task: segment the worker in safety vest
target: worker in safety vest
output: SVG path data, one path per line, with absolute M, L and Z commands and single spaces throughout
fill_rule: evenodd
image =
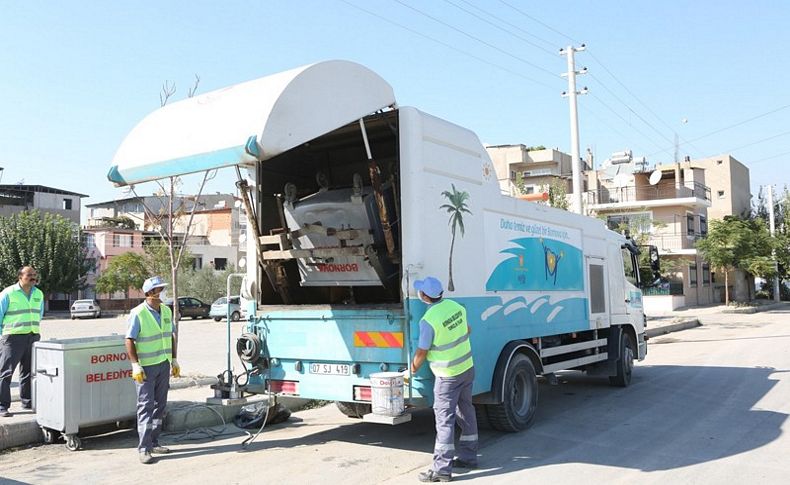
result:
M 10 385 L 15 368 L 19 365 L 20 397 L 23 409 L 32 409 L 31 392 L 31 361 L 33 344 L 40 339 L 39 325 L 44 313 L 44 294 L 34 286 L 37 281 L 37 271 L 28 265 L 18 270 L 18 283 L 5 288 L 0 294 L 0 417 L 11 417 L 12 413 L 9 410 L 11 402 Z
M 471 331 L 467 321 L 465 308 L 454 301 L 443 298 L 443 284 L 433 276 L 413 283 L 420 299 L 429 305 L 420 322 L 419 342 L 410 369 L 412 376 L 416 374 L 426 358 L 435 377 L 433 405 L 437 435 L 435 441 L 432 467 L 418 476 L 421 482 L 446 482 L 451 480 L 453 467 L 471 469 L 477 467 L 478 431 L 475 412 L 472 402 L 472 388 L 474 377 L 474 369 L 469 335 Z M 457 452 L 454 443 L 454 430 L 456 421 L 462 429 Z
M 156 276 L 146 279 L 142 288 L 146 300 L 131 311 L 126 338 L 126 349 L 132 364 L 132 378 L 134 379 L 137 393 L 137 423 L 139 438 L 138 452 L 141 463 L 148 464 L 153 462 L 152 453 L 165 454 L 171 452 L 168 448 L 161 446 L 158 440 L 162 427 L 162 422 L 167 401 L 170 375 L 180 377 L 180 368 L 176 359 L 177 349 L 176 324 L 173 320 L 171 310 L 160 300 L 160 294 L 166 285 L 160 277 Z

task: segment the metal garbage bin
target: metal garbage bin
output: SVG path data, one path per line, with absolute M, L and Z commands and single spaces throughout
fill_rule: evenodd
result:
M 81 440 L 76 434 L 83 428 L 133 419 L 136 414 L 136 394 L 131 367 L 125 348 L 124 338 L 121 334 L 107 336 L 39 341 L 34 344 L 33 367 L 35 373 L 34 386 L 34 399 L 37 421 L 43 432 L 46 443 L 53 443 L 58 433 L 63 434 L 68 450 L 75 451 L 81 447 Z

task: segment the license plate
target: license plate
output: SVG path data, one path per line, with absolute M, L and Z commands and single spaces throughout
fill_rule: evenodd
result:
M 330 375 L 341 375 L 346 376 L 350 375 L 350 364 L 324 363 L 311 363 L 309 367 L 309 371 L 311 374 Z

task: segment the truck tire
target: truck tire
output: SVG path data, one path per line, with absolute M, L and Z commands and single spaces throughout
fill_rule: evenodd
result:
M 482 404 L 474 404 L 475 414 L 477 425 L 479 429 L 487 429 L 491 428 L 486 407 L 486 405 Z
M 512 358 L 506 370 L 503 402 L 499 404 L 487 405 L 486 409 L 489 423 L 493 428 L 501 431 L 514 432 L 526 429 L 534 417 L 537 406 L 538 396 L 538 389 L 537 378 L 534 366 L 529 358 L 523 354 L 517 353 Z
M 339 410 L 348 417 L 357 419 L 362 418 L 363 415 L 371 413 L 372 409 L 371 405 L 362 403 L 335 401 L 336 405 Z
M 625 332 L 623 332 L 620 339 L 621 353 L 621 357 L 616 364 L 617 375 L 609 377 L 610 384 L 614 386 L 623 387 L 627 387 L 631 381 L 635 355 L 634 344 L 630 335 Z

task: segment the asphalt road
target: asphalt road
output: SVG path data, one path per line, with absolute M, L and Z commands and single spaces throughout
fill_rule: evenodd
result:
M 540 397 L 536 421 L 528 431 L 512 435 L 481 429 L 480 470 L 454 475 L 454 481 L 473 480 L 483 483 L 573 484 L 614 483 L 787 483 L 790 476 L 790 447 L 786 419 L 790 410 L 790 312 L 786 310 L 746 315 L 705 315 L 702 327 L 652 339 L 647 360 L 636 367 L 631 388 L 611 388 L 605 379 L 564 372 L 557 386 L 540 383 Z M 56 482 L 97 483 L 134 483 L 159 481 L 171 483 L 416 483 L 416 474 L 430 465 L 434 434 L 431 410 L 416 412 L 413 422 L 393 428 L 347 419 L 331 406 L 296 413 L 288 423 L 267 428 L 247 452 L 240 452 L 241 433 L 233 433 L 214 440 L 182 441 L 180 436 L 166 437 L 175 451 L 150 467 L 137 463 L 133 431 L 90 440 L 89 448 L 72 454 L 60 446 L 44 446 L 0 454 L 0 473 L 7 483 L 49 483 Z M 194 330 L 208 330 L 197 321 Z

